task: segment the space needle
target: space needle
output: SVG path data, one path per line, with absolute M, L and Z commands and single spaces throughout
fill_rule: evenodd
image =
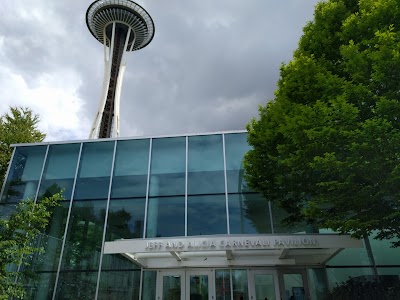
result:
M 149 14 L 140 6 L 134 2 L 129 0 L 97 0 L 90 5 L 86 14 L 86 21 L 88 28 L 93 36 L 104 45 L 104 74 L 102 92 L 99 106 L 90 132 L 89 139 L 99 138 L 118 137 L 120 129 L 119 120 L 120 97 L 123 77 L 126 65 L 126 61 L 125 56 L 126 52 L 138 50 L 148 45 L 154 37 L 154 24 Z

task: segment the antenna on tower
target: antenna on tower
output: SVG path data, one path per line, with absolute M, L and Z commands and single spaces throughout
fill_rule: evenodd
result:
M 140 6 L 134 2 L 129 0 L 97 0 L 90 5 L 86 14 L 86 21 L 88 28 L 94 37 L 104 45 L 104 73 L 102 93 L 99 105 L 90 133 L 89 138 L 99 138 L 118 137 L 120 129 L 119 121 L 119 112 L 122 81 L 126 65 L 126 61 L 124 56 L 127 51 L 134 51 L 143 48 L 149 44 L 154 36 L 154 24 L 149 14 Z

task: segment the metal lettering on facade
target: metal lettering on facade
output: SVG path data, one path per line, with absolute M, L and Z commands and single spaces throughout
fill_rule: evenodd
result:
M 210 250 L 218 250 L 241 249 L 264 249 L 269 248 L 273 249 L 280 248 L 293 248 L 308 247 L 312 248 L 317 246 L 318 242 L 317 238 L 311 237 L 301 237 L 297 238 L 295 237 L 285 238 L 272 237 L 270 238 L 250 239 L 252 238 L 244 239 L 229 239 L 225 238 L 219 239 L 195 239 L 175 240 L 150 241 L 146 242 L 145 251 L 160 250 L 171 251 Z

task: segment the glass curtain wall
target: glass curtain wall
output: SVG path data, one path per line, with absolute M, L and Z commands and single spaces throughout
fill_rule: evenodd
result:
M 101 249 L 106 207 L 109 189 L 115 142 L 84 143 L 81 156 L 78 175 L 76 179 L 76 183 L 71 211 L 69 219 L 64 249 L 62 256 L 61 267 L 56 290 L 56 299 L 94 299 L 96 289 Z
M 269 203 L 260 195 L 251 190 L 247 185 L 244 177 L 243 160 L 245 153 L 251 149 L 247 142 L 247 133 L 237 133 L 233 134 L 225 134 L 226 171 L 228 197 L 229 203 L 230 234 L 259 234 L 272 232 L 269 207 Z
M 187 190 L 187 236 L 198 235 L 224 234 L 228 233 L 227 223 L 225 187 L 224 165 L 223 142 L 222 135 L 209 135 L 205 136 L 190 136 L 188 139 L 188 167 Z
M 58 207 L 54 208 L 51 219 L 46 229 L 38 238 L 36 242 L 38 246 L 42 246 L 44 251 L 29 258 L 30 262 L 30 269 L 37 274 L 34 279 L 30 282 L 28 290 L 30 299 L 47 299 L 52 298 L 62 246 L 62 242 L 68 215 L 68 211 L 72 194 L 72 190 L 74 182 L 80 149 L 80 144 L 66 144 L 62 145 L 50 145 L 45 166 L 40 184 L 39 192 L 37 201 L 41 201 L 44 197 L 50 197 L 57 193 L 62 192 L 63 199 Z
M 147 187 L 149 150 L 150 142 L 149 138 L 141 140 L 136 140 L 118 141 L 116 149 L 111 191 L 107 221 L 105 241 L 111 241 L 121 239 L 143 238 L 145 206 Z M 139 295 L 140 281 L 140 269 L 131 261 L 120 255 L 103 255 L 99 286 L 98 299 L 138 299 Z

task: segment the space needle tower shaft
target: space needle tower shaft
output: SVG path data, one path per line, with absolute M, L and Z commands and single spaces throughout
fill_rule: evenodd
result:
M 104 72 L 102 92 L 99 105 L 90 133 L 89 138 L 99 138 L 118 137 L 120 132 L 120 119 L 119 115 L 121 90 L 123 77 L 126 65 L 125 53 L 129 51 L 139 50 L 149 44 L 154 35 L 154 24 L 149 14 L 139 5 L 129 0 L 97 0 L 90 5 L 86 14 L 86 20 L 88 28 L 94 37 L 104 45 Z

